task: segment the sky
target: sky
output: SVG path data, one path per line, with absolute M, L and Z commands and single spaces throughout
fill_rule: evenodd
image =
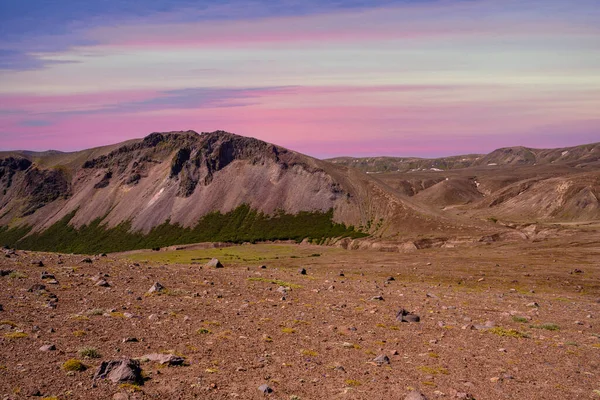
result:
M 275 143 L 316 157 L 389 155 L 431 157 L 472 153 L 486 153 L 500 147 L 520 145 L 539 148 L 563 147 L 600 141 L 600 3 L 595 0 L 202 0 L 1 0 L 0 5 L 0 150 L 18 149 L 71 151 L 119 142 L 159 131 L 193 130 L 200 132 L 223 130 Z

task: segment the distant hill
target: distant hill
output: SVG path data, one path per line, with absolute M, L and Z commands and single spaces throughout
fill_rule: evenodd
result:
M 555 149 L 538 149 L 522 147 L 511 147 L 498 149 L 486 155 L 480 154 L 471 154 L 430 159 L 410 157 L 366 157 L 362 158 L 346 157 L 331 158 L 326 160 L 335 164 L 356 168 L 364 172 L 371 173 L 394 172 L 404 172 L 422 170 L 449 170 L 479 166 L 528 165 L 560 164 L 577 167 L 583 167 L 600 166 L 600 143 L 594 143 L 585 145 Z

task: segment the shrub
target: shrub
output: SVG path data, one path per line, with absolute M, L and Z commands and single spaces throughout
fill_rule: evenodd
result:
M 66 371 L 72 371 L 81 372 L 86 370 L 87 366 L 80 361 L 76 359 L 70 359 L 63 363 L 62 368 Z

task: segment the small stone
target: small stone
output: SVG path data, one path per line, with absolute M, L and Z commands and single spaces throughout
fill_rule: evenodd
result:
M 378 301 L 382 301 L 384 300 L 383 296 L 379 295 L 380 296 L 375 296 L 370 299 L 372 300 Z
M 265 269 L 268 267 L 266 265 L 262 265 L 261 264 L 260 269 Z
M 106 281 L 102 279 L 99 279 L 95 284 L 95 286 L 102 287 L 110 287 L 110 284 Z
M 406 396 L 404 400 L 427 400 L 427 397 L 421 393 L 417 391 L 412 391 Z
M 28 290 L 28 292 L 40 292 L 46 290 L 46 289 L 45 285 L 39 284 L 33 284 Z
M 388 282 L 395 281 L 395 278 L 392 276 L 389 277 L 385 280 Z
M 42 393 L 37 389 L 33 389 L 29 392 L 29 396 L 32 397 L 41 397 L 42 395 Z
M 122 343 L 130 343 L 139 342 L 139 340 L 137 338 L 133 337 L 129 337 L 122 339 Z
M 46 272 L 48 271 L 43 271 L 41 274 L 41 278 L 42 280 L 47 279 L 56 279 L 54 275 L 50 273 Z
M 44 345 L 39 348 L 40 351 L 46 352 L 51 351 L 55 351 L 56 349 L 55 345 L 54 344 L 50 344 L 48 345 Z
M 33 265 L 40 267 L 44 267 L 44 265 L 43 261 L 39 260 L 41 261 L 36 261 L 32 262 L 32 266 Z
M 258 390 L 265 394 L 269 394 L 273 392 L 273 389 L 266 384 L 263 384 L 258 387 Z
M 186 360 L 182 357 L 171 354 L 164 354 L 154 353 L 152 354 L 148 354 L 141 357 L 142 359 L 146 359 L 150 361 L 157 362 L 162 365 L 166 364 L 170 366 L 178 365 L 182 365 Z
M 528 303 L 527 306 L 528 307 L 533 307 L 538 308 L 540 307 L 538 303 L 536 302 L 530 302 L 532 303 Z
M 302 275 L 306 275 L 307 273 L 306 269 L 304 268 L 300 268 L 298 271 L 299 274 Z
M 386 364 L 390 364 L 390 360 L 388 356 L 384 354 L 382 354 L 373 359 L 373 363 L 374 362 L 381 366 L 381 365 Z
M 223 265 L 218 259 L 214 258 L 212 259 L 204 265 L 204 267 L 211 268 L 221 268 L 225 267 Z
M 402 310 L 399 310 L 396 316 L 396 320 L 402 322 L 420 322 L 420 318 L 418 315 L 411 313 L 404 309 L 400 309 Z
M 161 293 L 165 291 L 166 289 L 165 287 L 158 282 L 155 282 L 153 286 L 149 289 L 147 293 L 149 294 L 154 293 Z
M 81 263 L 87 263 L 91 264 L 93 262 L 91 258 L 85 258 L 81 260 Z

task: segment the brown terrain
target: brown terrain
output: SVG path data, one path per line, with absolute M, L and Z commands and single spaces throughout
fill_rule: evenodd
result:
M 0 266 L 8 274 L 1 277 L 0 392 L 5 400 L 37 396 L 62 399 L 164 399 L 168 398 L 247 399 L 403 399 L 414 389 L 431 399 L 589 399 L 598 398 L 600 366 L 600 331 L 598 320 L 600 293 L 600 236 L 596 233 L 540 242 L 482 243 L 464 248 L 426 249 L 406 254 L 283 243 L 139 252 L 86 259 L 82 256 L 7 250 Z M 114 383 L 106 379 L 92 379 L 103 361 L 139 358 L 142 381 Z M 401 322 L 396 317 L 401 308 L 420 317 L 420 322 Z M 74 358 L 85 364 L 85 371 L 66 371 L 64 363 Z M 218 256 L 225 268 L 203 266 L 212 256 Z M 146 293 L 158 281 L 165 289 L 157 294 Z M 258 388 L 265 383 L 274 391 L 266 396 Z M 165 364 L 147 359 L 158 353 Z M 41 351 L 43 345 L 54 345 L 55 351 Z
M 200 134 L 189 132 L 154 133 L 143 139 L 74 153 L 0 152 L 0 227 L 30 226 L 41 232 L 74 211 L 73 225 L 78 228 L 100 217 L 107 228 L 129 220 L 133 231 L 146 232 L 167 221 L 190 227 L 209 211 L 227 212 L 244 203 L 265 213 L 333 210 L 334 221 L 364 228 L 365 238 L 329 238 L 324 246 L 286 241 L 235 245 L 220 243 L 184 244 L 156 249 L 97 255 L 45 253 L 6 248 L 0 254 L 0 395 L 3 400 L 36 397 L 51 399 L 394 399 L 600 399 L 600 143 L 547 151 L 517 147 L 497 150 L 487 155 L 458 156 L 432 160 L 409 158 L 344 158 L 322 161 L 268 143 L 223 132 Z

